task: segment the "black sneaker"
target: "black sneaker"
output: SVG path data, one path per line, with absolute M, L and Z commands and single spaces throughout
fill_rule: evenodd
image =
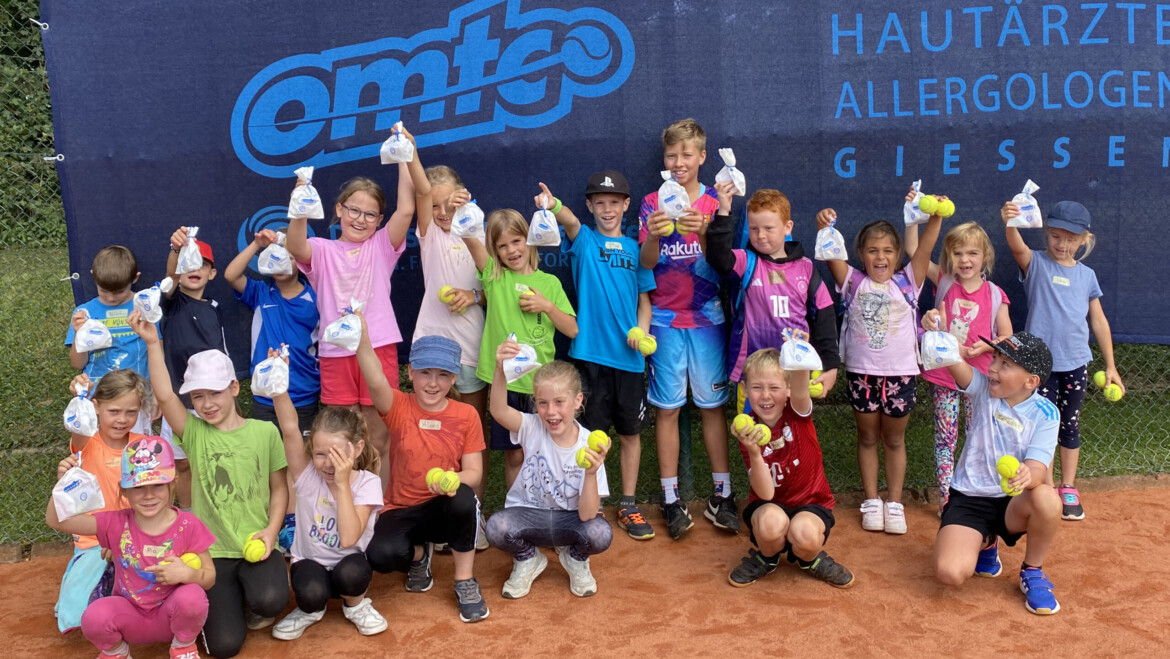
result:
M 748 556 L 743 559 L 741 564 L 730 573 L 728 579 L 730 584 L 737 587 L 745 587 L 754 583 L 759 579 L 777 570 L 778 562 L 770 562 L 757 550 L 753 548 L 749 552 Z
M 808 567 L 801 566 L 808 574 L 837 588 L 846 589 L 851 587 L 854 582 L 854 577 L 850 570 L 837 562 L 825 552 L 821 551 Z
M 618 510 L 618 522 L 620 527 L 627 531 L 630 537 L 636 540 L 648 540 L 655 537 L 655 533 L 652 527 L 645 519 L 643 512 L 635 505 L 621 506 Z
M 670 536 L 675 540 L 680 539 L 689 529 L 693 527 L 693 519 L 684 502 L 680 500 L 671 503 L 662 505 L 662 513 L 667 523 Z
M 469 623 L 486 619 L 489 615 L 489 610 L 483 597 L 477 579 L 472 578 L 455 582 L 454 588 L 457 595 L 461 621 Z
M 405 585 L 407 591 L 412 592 L 427 592 L 433 585 L 433 580 L 430 567 L 434 546 L 432 543 L 426 543 L 423 547 L 423 555 L 421 559 L 412 563 L 407 574 Z
M 740 522 L 734 493 L 727 497 L 712 495 L 708 500 L 704 515 L 716 527 L 734 534 L 740 530 Z

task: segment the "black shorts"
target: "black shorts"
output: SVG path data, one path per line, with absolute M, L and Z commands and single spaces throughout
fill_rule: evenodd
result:
M 831 530 L 835 523 L 835 519 L 832 510 L 823 506 L 815 504 L 808 504 L 792 507 L 786 506 L 772 501 L 756 500 L 747 504 L 743 510 L 742 515 L 743 520 L 749 532 L 749 539 L 753 545 L 759 546 L 752 528 L 751 518 L 756 511 L 764 505 L 770 504 L 778 506 L 790 520 L 797 514 L 803 512 L 809 512 L 820 518 L 825 525 L 824 538 L 826 544 Z M 786 542 L 782 552 L 790 552 L 791 548 L 790 543 Z M 790 559 L 794 558 L 790 554 Z
M 916 376 L 876 376 L 846 371 L 846 378 L 848 395 L 852 408 L 859 413 L 871 413 L 878 412 L 892 418 L 900 418 L 909 415 L 916 405 Z
M 587 361 L 575 361 L 581 377 L 584 396 L 584 409 L 580 422 L 588 430 L 601 430 L 607 432 L 612 424 L 618 435 L 638 435 L 642 429 L 646 412 L 644 374 L 621 370 Z
M 940 526 L 957 525 L 967 527 L 980 532 L 983 537 L 984 546 L 990 545 L 996 537 L 1000 538 L 1009 546 L 1014 546 L 1025 533 L 1011 533 L 1005 526 L 1006 511 L 1012 497 L 990 497 L 970 496 L 952 488 L 947 505 L 943 509 Z
M 519 450 L 520 446 L 511 441 L 511 432 L 492 419 L 490 423 L 489 438 L 489 448 L 495 450 Z M 507 396 L 507 402 L 510 407 L 525 413 L 531 413 L 533 409 L 533 400 L 531 395 L 508 391 Z

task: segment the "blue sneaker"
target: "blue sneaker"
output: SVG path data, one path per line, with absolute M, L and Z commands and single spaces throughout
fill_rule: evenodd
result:
M 975 569 L 975 575 L 980 577 L 993 578 L 998 577 L 1002 572 L 1003 567 L 998 554 L 998 537 L 991 546 L 979 551 L 977 562 Z
M 1060 610 L 1060 606 L 1055 597 L 1053 590 L 1054 586 L 1046 577 L 1043 571 L 1038 568 L 1028 568 L 1020 571 L 1020 587 L 1026 598 L 1026 607 L 1029 612 L 1039 615 L 1051 615 L 1056 613 Z

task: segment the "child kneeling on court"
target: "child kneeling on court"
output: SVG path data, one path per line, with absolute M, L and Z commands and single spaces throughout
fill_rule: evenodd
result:
M 729 575 L 729 582 L 735 587 L 745 587 L 777 569 L 782 554 L 810 575 L 838 588 L 849 588 L 855 583 L 853 574 L 822 550 L 835 522 L 833 511 L 835 503 L 825 474 L 821 450 L 812 418 L 812 405 L 808 370 L 784 371 L 781 367 L 780 352 L 772 347 L 753 352 L 743 363 L 743 376 L 751 412 L 751 423 L 744 423 L 737 417 L 731 432 L 739 442 L 749 475 L 751 497 L 742 514 L 750 534 L 750 540 L 756 546 Z M 772 441 L 759 444 L 767 436 Z
M 949 501 L 943 511 L 934 551 L 935 574 L 942 583 L 958 587 L 972 575 L 994 578 L 1003 572 L 997 549 L 1000 537 L 1011 547 L 1025 534 L 1029 535 L 1019 579 L 1027 610 L 1038 615 L 1052 615 L 1060 610 L 1051 583 L 1042 570 L 1042 563 L 1052 543 L 1061 518 L 1062 502 L 1053 487 L 1044 483 L 1056 447 L 1060 416 L 1056 406 L 1037 392 L 1052 370 L 1052 355 L 1043 341 L 1028 332 L 1018 332 L 1002 341 L 988 342 L 997 353 L 985 376 L 963 361 L 948 367 L 959 389 L 969 397 L 972 413 L 962 454 L 956 462 Z M 1014 476 L 1002 478 L 996 465 L 1007 455 L 1019 467 Z M 923 318 L 924 329 L 939 329 L 938 311 L 930 311 Z
M 608 441 L 597 452 L 588 447 L 589 431 L 575 420 L 582 407 L 581 378 L 574 366 L 556 360 L 539 368 L 532 377 L 536 414 L 524 414 L 508 405 L 503 362 L 519 354 L 519 344 L 511 337 L 498 347 L 490 400 L 491 417 L 510 432 L 523 453 L 522 466 L 507 495 L 504 509 L 490 516 L 486 526 L 490 544 L 514 556 L 513 571 L 501 590 L 504 598 L 515 599 L 527 596 L 532 583 L 549 563 L 539 547 L 555 547 L 560 561 L 569 576 L 571 593 L 583 598 L 594 594 L 598 588 L 589 568 L 589 556 L 604 552 L 612 542 L 612 529 L 599 511 L 601 497 L 609 494 L 603 461 L 609 449 Z M 585 468 L 578 463 L 578 454 L 583 448 L 590 465 Z

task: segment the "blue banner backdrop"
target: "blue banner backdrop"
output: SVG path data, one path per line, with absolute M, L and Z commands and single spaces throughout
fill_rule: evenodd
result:
M 1123 3 L 956 3 L 884 0 L 823 2 L 510 0 L 315 3 L 298 0 L 179 4 L 128 0 L 118 3 L 44 0 L 45 43 L 72 267 L 85 273 L 96 250 L 116 241 L 134 249 L 147 283 L 164 273 L 168 235 L 179 225 L 199 225 L 222 269 L 259 228 L 282 225 L 295 167 L 310 164 L 328 208 L 342 183 L 354 175 L 373 176 L 393 196 L 397 169 L 378 164 L 378 147 L 400 118 L 418 136 L 423 164 L 449 164 L 459 171 L 484 208 L 515 207 L 528 216 L 538 180 L 545 181 L 582 215 L 584 181 L 592 171 L 611 167 L 626 172 L 634 188 L 629 230 L 641 195 L 658 188 L 663 126 L 691 115 L 708 131 L 708 156 L 701 178 L 710 183 L 719 167 L 718 147 L 733 146 L 750 188 L 777 187 L 791 196 L 796 239 L 811 242 L 818 208 L 834 206 L 847 240 L 868 220 L 900 218 L 902 197 L 912 179 L 957 200 L 957 220 L 977 220 L 990 232 L 999 255 L 994 276 L 1014 301 L 1013 320 L 1022 324 L 1026 309 L 997 209 L 1033 178 L 1042 209 L 1063 198 L 1081 201 L 1092 211 L 1099 246 L 1087 260 L 1100 279 L 1115 340 L 1170 343 L 1170 313 L 1157 283 L 1170 280 L 1159 219 L 1170 211 L 1166 174 L 1170 161 L 1170 5 Z M 393 300 L 404 335 L 410 337 L 423 285 L 413 233 L 394 279 Z M 247 363 L 249 313 L 219 280 L 208 291 L 222 303 L 231 350 L 241 366 Z M 565 256 L 547 249 L 541 266 L 569 280 Z M 96 295 L 91 279 L 83 276 L 75 291 L 78 301 Z M 1043 247 L 1043 232 L 1028 231 L 1029 245 Z M 316 235 L 330 235 L 328 221 L 311 226 Z

